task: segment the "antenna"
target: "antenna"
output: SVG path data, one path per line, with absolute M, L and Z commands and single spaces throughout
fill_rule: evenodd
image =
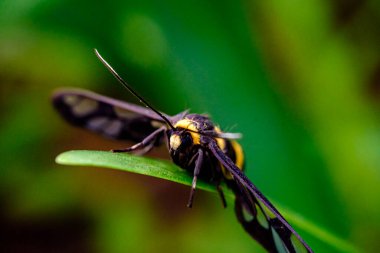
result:
M 127 82 L 122 79 L 119 75 L 103 58 L 95 48 L 94 50 L 96 55 L 99 59 L 104 65 L 120 83 L 136 97 L 138 98 L 141 103 L 145 105 L 145 107 L 149 108 L 162 118 L 169 126 L 170 128 L 174 130 L 175 128 L 172 124 L 167 117 L 165 117 L 162 113 L 157 110 L 152 106 L 135 91 L 132 88 Z

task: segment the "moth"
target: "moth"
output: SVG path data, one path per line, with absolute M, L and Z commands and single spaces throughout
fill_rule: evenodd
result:
M 102 57 L 95 49 L 95 54 L 116 79 L 145 105 L 144 107 L 110 98 L 88 91 L 76 89 L 66 89 L 57 91 L 53 96 L 53 105 L 63 118 L 73 125 L 91 130 L 110 138 L 134 141 L 135 145 L 122 149 L 113 150 L 113 152 L 130 152 L 144 154 L 150 151 L 154 147 L 166 142 L 173 162 L 193 175 L 193 179 L 187 206 L 192 206 L 197 180 L 200 178 L 215 185 L 224 206 L 226 206 L 226 201 L 220 184 L 224 182 L 235 194 L 235 212 L 239 221 L 247 232 L 269 252 L 281 252 L 300 253 L 313 251 L 270 202 L 248 178 L 243 172 L 244 166 L 244 154 L 242 148 L 235 139 L 241 138 L 240 134 L 223 132 L 208 116 L 199 114 L 191 114 L 187 110 L 171 117 L 157 110 L 132 89 Z

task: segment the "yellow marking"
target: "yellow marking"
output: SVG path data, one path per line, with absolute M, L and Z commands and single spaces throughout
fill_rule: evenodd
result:
M 217 142 L 217 144 L 221 150 L 224 150 L 226 146 L 226 141 L 222 138 L 215 138 Z
M 193 143 L 196 145 L 200 145 L 200 134 L 196 133 L 190 131 L 191 137 L 192 135 Z
M 217 126 L 214 127 L 214 128 L 217 133 L 222 133 L 221 129 Z
M 243 156 L 243 152 L 241 146 L 235 141 L 231 140 L 230 142 L 235 153 L 236 161 L 235 160 L 235 164 L 241 171 L 243 168 L 243 163 L 244 165 Z M 226 140 L 223 138 L 215 138 L 220 149 L 224 152 L 225 152 L 226 144 Z M 228 172 L 222 164 L 221 167 L 222 172 L 226 179 L 232 180 L 233 178 L 232 174 L 229 171 Z M 215 126 L 215 132 L 220 133 L 222 133 L 221 129 L 219 127 Z
M 233 149 L 234 149 L 236 158 L 236 162 L 235 163 L 240 170 L 243 170 L 244 162 L 244 154 L 242 148 L 239 143 L 233 140 L 231 140 L 231 144 Z
M 221 169 L 224 176 L 227 180 L 233 180 L 233 178 L 232 174 L 228 171 L 227 171 L 223 165 L 221 165 Z
M 84 116 L 89 114 L 97 110 L 98 106 L 98 102 L 94 100 L 90 99 L 84 98 L 77 104 L 72 108 L 73 112 L 76 116 Z
M 183 119 L 179 121 L 174 125 L 175 128 L 179 127 L 180 128 L 191 130 L 188 132 L 191 134 L 193 141 L 193 142 L 195 145 L 199 145 L 200 143 L 200 134 L 198 133 L 197 122 L 187 119 Z
M 226 147 L 226 143 L 225 139 L 221 138 L 215 138 L 220 149 L 224 151 L 225 147 Z M 214 129 L 216 133 L 222 133 L 222 132 L 219 127 L 215 126 Z
M 197 124 L 198 123 L 192 120 L 188 119 L 184 118 L 186 119 L 179 120 L 174 126 L 176 129 L 177 127 L 187 129 L 191 131 L 198 132 Z
M 179 135 L 175 134 L 174 134 L 170 136 L 170 148 L 175 149 L 173 150 L 178 150 L 176 149 L 180 146 L 181 142 L 181 139 Z

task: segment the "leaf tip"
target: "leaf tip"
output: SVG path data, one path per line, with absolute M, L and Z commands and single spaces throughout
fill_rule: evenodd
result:
M 67 152 L 64 152 L 56 156 L 55 161 L 57 164 L 64 165 L 68 164 L 67 154 L 71 152 L 69 151 L 65 151 Z

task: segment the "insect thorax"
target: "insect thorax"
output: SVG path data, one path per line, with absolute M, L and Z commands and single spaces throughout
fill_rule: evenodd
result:
M 201 171 L 205 172 L 208 171 L 206 177 L 215 177 L 215 171 L 209 169 L 218 167 L 223 173 L 225 178 L 229 178 L 230 175 L 225 172 L 222 167 L 216 159 L 208 154 L 207 149 L 207 143 L 204 142 L 202 136 L 208 135 L 209 136 L 217 136 L 221 131 L 219 127 L 215 126 L 207 116 L 196 114 L 190 114 L 178 121 L 174 124 L 175 130 L 168 130 L 168 135 L 169 151 L 173 162 L 180 166 L 181 168 L 192 171 L 194 168 L 197 152 L 200 147 L 205 150 L 206 155 L 204 166 L 208 168 Z M 242 169 L 243 165 L 243 160 L 241 148 L 237 142 L 228 140 L 221 138 L 213 137 L 221 150 L 235 162 L 239 162 L 238 167 Z

